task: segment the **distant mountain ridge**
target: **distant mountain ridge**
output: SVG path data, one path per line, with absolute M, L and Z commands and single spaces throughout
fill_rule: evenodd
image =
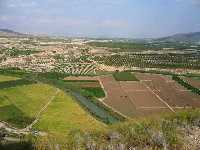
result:
M 187 42 L 196 43 L 200 44 L 200 32 L 192 32 L 190 33 L 185 33 L 175 34 L 171 36 L 168 36 L 155 39 L 134 39 L 134 41 L 139 41 L 137 42 L 146 41 L 156 41 L 173 42 Z M 26 34 L 18 32 L 8 29 L 0 29 L 0 37 L 33 37 L 38 35 L 34 35 Z M 127 40 L 129 41 L 130 39 L 126 39 L 127 42 Z M 45 36 L 43 37 L 47 37 L 49 36 Z M 132 38 L 131 40 L 133 40 Z
M 192 32 L 190 33 L 183 33 L 177 34 L 170 36 L 165 37 L 156 39 L 158 41 L 162 41 L 177 42 L 200 42 L 200 32 Z
M 3 37 L 25 37 L 30 36 L 30 35 L 17 32 L 14 31 L 9 29 L 0 29 L 0 36 Z

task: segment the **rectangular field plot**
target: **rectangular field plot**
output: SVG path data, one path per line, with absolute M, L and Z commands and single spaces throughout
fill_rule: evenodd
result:
M 141 83 L 140 82 L 136 83 L 132 83 L 122 82 L 120 84 L 122 88 L 127 94 L 131 100 L 135 105 L 137 107 L 165 107 L 165 106 L 150 90 Z
M 81 88 L 81 91 L 80 91 L 83 95 L 88 97 L 89 96 L 93 96 L 97 98 L 101 98 L 105 97 L 105 95 L 104 90 L 103 90 L 99 81 L 99 78 L 97 77 L 88 77 L 90 76 L 81 77 L 69 76 L 71 77 L 67 77 L 63 80 L 67 83 L 66 84 L 70 85 L 74 87 Z
M 169 80 L 167 81 L 162 75 L 146 74 L 137 73 L 137 78 L 138 78 L 157 95 L 171 107 L 200 107 L 200 96 L 194 94 L 189 91 L 175 82 Z M 146 79 L 148 80 L 145 80 Z
M 115 80 L 120 81 L 138 81 L 138 80 L 133 73 L 129 72 L 115 72 L 113 75 L 113 78 L 114 76 Z
M 168 111 L 168 107 L 157 98 L 155 94 L 150 91 L 145 85 L 140 82 L 134 81 L 121 81 L 119 82 L 115 80 L 112 76 L 104 76 L 106 77 L 101 77 L 100 79 L 105 90 L 106 90 L 107 96 L 104 101 L 105 103 L 126 116 L 131 117 L 152 114 L 156 112 Z
M 98 81 L 92 81 L 78 80 L 72 80 L 74 81 L 67 80 L 69 81 L 64 81 L 68 83 L 68 84 L 72 84 L 82 88 L 96 88 L 101 87 L 101 86 Z
M 170 76 L 166 76 L 155 74 L 135 73 L 137 78 L 141 81 L 117 81 L 111 76 L 100 76 L 100 80 L 106 92 L 106 97 L 104 100 L 104 102 L 115 110 L 129 117 L 134 117 L 136 116 L 156 114 L 168 112 L 174 112 L 181 109 L 188 108 L 200 107 L 200 96 L 194 94 L 189 91 L 177 83 L 173 80 L 172 80 Z
M 106 98 L 104 99 L 104 103 L 105 103 L 117 111 L 127 116 L 131 117 L 135 116 L 136 112 L 136 108 L 134 104 L 132 102 L 128 95 L 123 91 L 119 83 L 120 82 L 115 81 L 115 79 L 111 76 L 113 75 L 109 75 L 109 76 L 100 77 L 100 82 L 101 82 L 103 86 L 105 91 L 106 91 Z
M 31 85 L 26 85 L 9 88 L 4 89 L 0 89 L 0 120 L 6 121 L 11 124 L 18 127 L 24 127 L 30 123 L 30 120 L 32 120 L 40 109 L 44 106 L 55 93 L 56 89 L 48 85 L 44 84 L 29 84 Z M 3 111 L 5 112 L 3 114 L 2 110 Z

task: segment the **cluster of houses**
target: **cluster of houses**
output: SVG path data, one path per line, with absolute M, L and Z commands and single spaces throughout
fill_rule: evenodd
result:
M 0 43 L 0 48 L 5 49 L 12 49 L 13 47 L 16 49 L 22 50 L 35 49 L 36 51 L 37 52 L 29 55 L 22 55 L 13 57 L 9 56 L 6 56 L 6 60 L 0 62 L 0 68 L 3 68 L 14 67 L 29 71 L 36 72 L 49 72 L 53 71 L 65 73 L 70 74 L 78 74 L 83 75 L 90 74 L 94 74 L 96 69 L 96 65 L 93 63 L 88 63 L 88 61 L 84 62 L 84 60 L 79 58 L 82 56 L 88 53 L 88 51 L 85 51 L 85 46 L 77 42 L 82 42 L 78 40 L 76 41 L 71 41 L 68 43 L 65 41 L 61 41 L 59 40 L 58 42 L 54 41 L 41 41 L 36 39 L 14 38 L 3 38 Z M 58 57 L 63 58 L 64 61 L 60 61 Z M 0 57 L 4 55 L 6 54 L 0 54 Z M 73 61 L 76 60 L 75 62 Z

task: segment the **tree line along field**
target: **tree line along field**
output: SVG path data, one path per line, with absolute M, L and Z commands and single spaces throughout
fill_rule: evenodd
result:
M 4 121 L 10 124 L 15 127 L 24 128 L 32 123 L 36 118 L 38 112 L 53 98 L 51 103 L 47 109 L 43 112 L 39 118 L 39 122 L 34 126 L 33 125 L 34 129 L 39 130 L 47 131 L 50 133 L 61 135 L 67 135 L 67 132 L 74 129 L 82 129 L 86 130 L 93 129 L 101 129 L 105 128 L 105 124 L 98 121 L 80 106 L 75 99 L 73 99 L 71 95 L 64 92 L 60 90 L 57 94 L 56 92 L 58 89 L 54 87 L 47 84 L 39 83 L 33 83 L 28 85 L 16 85 L 12 87 L 4 88 L 0 88 L 0 120 Z M 7 80 L 8 78 L 6 75 L 4 80 Z M 0 82 L 0 84 L 4 82 Z M 84 125 L 83 127 L 82 122 Z M 3 76 L 0 77 L 3 78 Z
M 181 77 L 184 81 L 188 83 L 194 87 L 200 90 L 200 77 Z

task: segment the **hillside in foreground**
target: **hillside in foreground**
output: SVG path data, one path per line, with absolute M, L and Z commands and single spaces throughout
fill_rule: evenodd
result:
M 166 115 L 161 118 L 153 118 L 139 119 L 126 122 L 112 126 L 109 129 L 101 131 L 92 130 L 88 131 L 74 130 L 69 133 L 66 139 L 59 140 L 54 137 L 48 136 L 47 137 L 27 138 L 23 141 L 19 143 L 5 144 L 1 143 L 0 148 L 8 148 L 16 146 L 21 150 L 34 150 L 46 150 L 50 149 L 55 150 L 59 149 L 70 150 L 127 150 L 131 149 L 142 150 L 198 150 L 200 145 L 199 137 L 200 137 L 200 110 L 189 110 L 191 111 L 178 112 L 180 113 Z

